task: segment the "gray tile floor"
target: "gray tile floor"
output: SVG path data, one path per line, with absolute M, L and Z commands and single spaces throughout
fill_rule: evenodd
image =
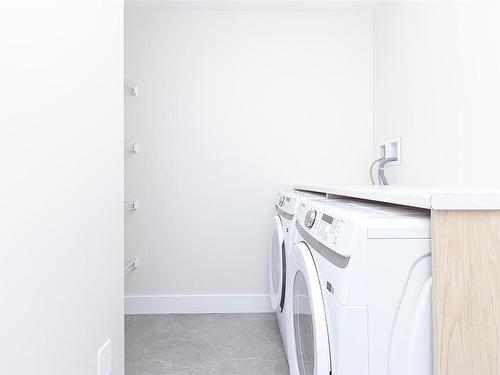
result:
M 197 374 L 216 375 L 236 374 L 249 375 L 277 375 L 288 374 L 288 366 L 274 314 L 174 314 L 170 315 L 131 315 L 125 317 L 125 367 L 126 375 L 156 375 L 160 374 L 185 375 Z

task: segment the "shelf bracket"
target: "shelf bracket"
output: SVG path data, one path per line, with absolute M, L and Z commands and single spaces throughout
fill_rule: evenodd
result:
M 125 211 L 137 210 L 138 208 L 138 204 L 137 200 L 128 200 L 124 202 L 124 207 Z
M 139 261 L 138 257 L 134 257 L 130 263 L 124 267 L 124 275 L 126 275 L 130 272 L 136 270 L 139 266 Z

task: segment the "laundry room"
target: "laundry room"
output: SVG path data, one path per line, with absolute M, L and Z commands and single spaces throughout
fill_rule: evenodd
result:
M 496 1 L 179 0 L 25 0 L 0 3 L 3 81 L 0 135 L 4 141 L 1 193 L 3 210 L 0 242 L 4 263 L 0 291 L 4 301 L 0 326 L 0 375 L 197 375 L 492 374 L 500 374 L 500 176 L 498 172 L 500 128 L 500 4 Z

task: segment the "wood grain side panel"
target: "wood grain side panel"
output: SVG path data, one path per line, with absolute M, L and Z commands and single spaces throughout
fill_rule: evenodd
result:
M 327 200 L 328 199 L 350 199 L 347 197 L 343 196 L 334 194 L 326 193 Z
M 434 374 L 444 375 L 475 374 L 479 375 L 500 374 L 500 211 L 432 211 L 432 252 L 433 291 L 432 295 L 433 311 L 433 338 Z

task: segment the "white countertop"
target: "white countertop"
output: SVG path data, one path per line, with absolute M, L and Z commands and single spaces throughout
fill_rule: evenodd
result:
M 294 185 L 295 190 L 309 191 L 375 201 L 436 210 L 500 210 L 500 189 L 472 188 L 441 188 L 397 186 L 393 185 L 387 186 L 331 186 L 309 185 Z

